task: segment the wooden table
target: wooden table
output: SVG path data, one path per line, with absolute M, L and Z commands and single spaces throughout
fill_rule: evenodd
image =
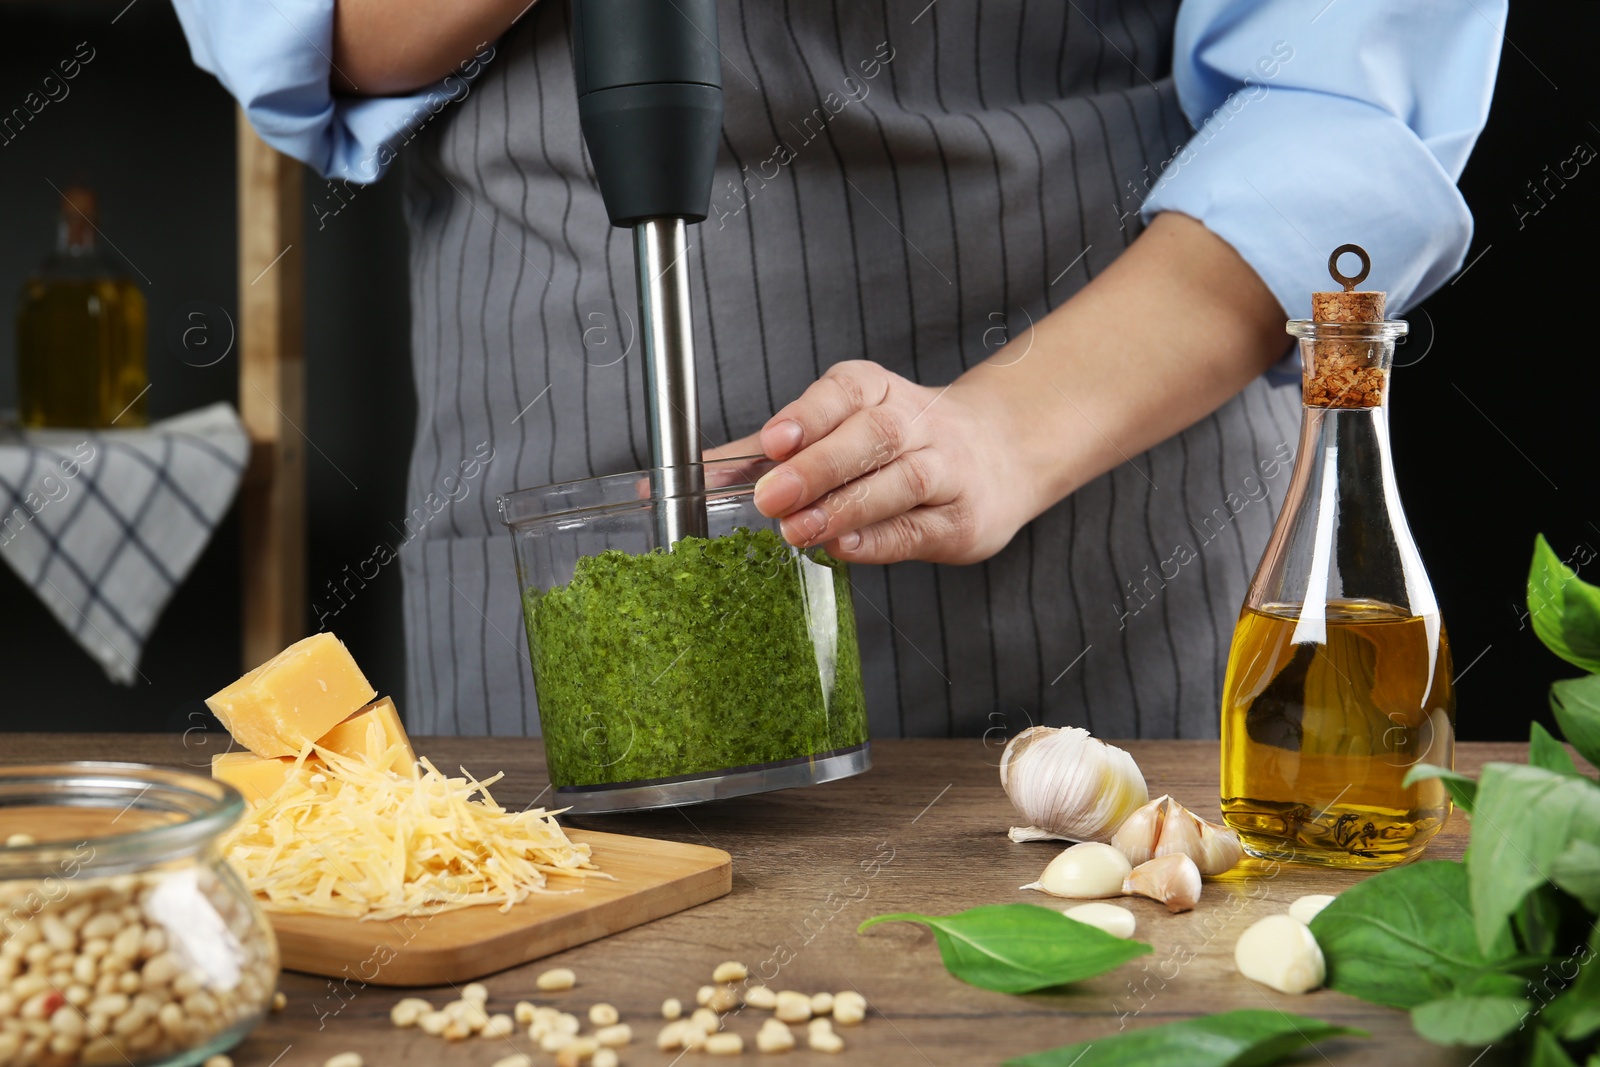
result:
M 857 935 L 860 921 L 885 912 L 949 913 L 981 904 L 1052 899 L 1016 889 L 1035 878 L 1059 845 L 1010 843 L 1004 830 L 1018 820 L 997 782 L 999 747 L 974 740 L 888 740 L 874 743 L 874 770 L 844 782 L 663 812 L 570 818 L 572 825 L 715 845 L 733 856 L 733 892 L 720 900 L 487 979 L 493 1012 L 526 998 L 583 1014 L 594 1001 L 610 1001 L 636 1029 L 622 1060 L 631 1067 L 672 1063 L 676 1055 L 654 1050 L 661 1001 L 673 995 L 689 1005 L 718 962 L 737 958 L 756 972 L 782 965 L 773 987 L 807 991 L 859 989 L 872 1008 L 863 1026 L 841 1029 L 847 1049 L 837 1058 L 796 1048 L 787 1063 L 969 1067 L 1135 1027 L 1233 1008 L 1275 1008 L 1366 1029 L 1373 1038 L 1326 1042 L 1303 1062 L 1339 1064 L 1470 1064 L 1482 1050 L 1432 1047 L 1413 1035 L 1408 1016 L 1327 991 L 1292 997 L 1257 986 L 1236 974 L 1231 953 L 1240 932 L 1305 893 L 1341 891 L 1361 875 L 1287 866 L 1270 878 L 1239 869 L 1207 884 L 1197 910 L 1174 917 L 1153 901 L 1128 901 L 1155 953 L 1063 992 L 1012 997 L 967 986 L 946 974 L 931 935 L 921 926 L 890 923 Z M 399 991 L 285 973 L 286 1012 L 270 1017 L 233 1055 L 239 1067 L 318 1067 L 335 1052 L 359 1051 L 369 1067 L 406 1064 L 486 1067 L 515 1051 L 532 1052 L 536 1065 L 554 1062 L 522 1037 L 450 1043 L 389 1025 L 388 1013 Z M 119 759 L 207 768 L 218 735 L 0 734 L 0 760 Z M 423 738 L 415 746 L 443 769 L 508 774 L 493 792 L 503 804 L 522 808 L 548 785 L 539 741 L 526 739 Z M 1206 817 L 1217 820 L 1217 743 L 1198 741 L 1127 742 L 1154 793 L 1167 792 Z M 1456 765 L 1469 773 L 1488 760 L 1524 760 L 1522 744 L 1464 744 Z M 1430 858 L 1459 858 L 1466 842 L 1466 821 L 1458 812 L 1428 850 Z M 539 994 L 533 982 L 539 970 L 558 965 L 574 968 L 580 983 L 570 994 Z M 744 1035 L 749 1059 L 759 1013 L 730 1026 Z M 421 993 L 438 1004 L 456 995 L 447 989 Z

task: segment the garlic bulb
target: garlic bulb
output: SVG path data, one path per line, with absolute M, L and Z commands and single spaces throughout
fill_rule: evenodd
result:
M 1001 784 L 1017 810 L 1030 825 L 1010 830 L 1013 841 L 1053 839 L 1106 842 L 1127 817 L 1149 799 L 1146 784 L 1131 754 L 1091 737 L 1087 731 L 1076 727 L 1055 728 L 1039 726 L 1027 729 L 1008 742 L 1000 763 Z
M 1112 837 L 1111 842 L 1136 866 L 1158 857 L 1176 854 L 1186 855 L 1193 861 L 1202 875 L 1210 876 L 1222 873 L 1234 867 L 1243 857 L 1243 849 L 1236 833 L 1230 829 L 1220 828 L 1198 817 L 1166 794 L 1147 803 L 1131 814 Z
M 1196 865 L 1186 854 L 1174 853 L 1150 860 L 1134 868 L 1126 877 L 1123 887 L 1125 893 L 1145 896 L 1163 903 L 1173 913 L 1191 910 L 1199 900 L 1201 893 L 1201 875 Z

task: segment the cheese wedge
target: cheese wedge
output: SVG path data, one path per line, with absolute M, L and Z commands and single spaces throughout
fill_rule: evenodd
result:
M 329 632 L 323 632 L 301 640 L 208 699 L 207 704 L 231 735 L 256 755 L 267 758 L 293 756 L 371 701 L 377 694 L 343 644 Z
M 322 770 L 320 762 L 312 758 L 296 770 L 294 757 L 261 758 L 249 752 L 230 752 L 214 755 L 212 763 L 212 777 L 236 787 L 249 803 L 256 803 L 266 800 L 292 778 L 306 783 L 312 773 Z
M 384 697 L 371 703 L 335 726 L 317 740 L 317 746 L 356 759 L 364 759 L 376 765 L 394 746 L 400 746 L 405 766 L 394 768 L 415 774 L 415 756 L 392 698 Z

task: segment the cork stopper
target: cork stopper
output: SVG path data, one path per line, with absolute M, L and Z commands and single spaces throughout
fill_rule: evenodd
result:
M 1304 403 L 1310 406 L 1350 408 L 1374 407 L 1382 404 L 1388 369 L 1381 364 L 1382 348 L 1369 341 L 1330 341 L 1312 341 L 1313 363 L 1304 380 Z M 1312 293 L 1313 322 L 1333 324 L 1380 323 L 1384 321 L 1386 292 L 1380 291 L 1359 291 L 1355 289 L 1370 273 L 1370 258 L 1365 250 L 1354 244 L 1345 244 L 1334 250 L 1328 262 L 1330 276 L 1342 286 L 1342 290 Z M 1354 277 L 1342 274 L 1338 267 L 1339 258 L 1348 253 L 1358 256 L 1362 267 Z
M 66 237 L 69 247 L 78 248 L 92 246 L 97 213 L 96 197 L 92 189 L 82 185 L 72 185 L 63 190 L 61 196 L 61 220 L 66 229 Z

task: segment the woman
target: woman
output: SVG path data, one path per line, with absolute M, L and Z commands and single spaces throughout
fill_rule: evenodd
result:
M 1327 252 L 1350 240 L 1366 246 L 1393 309 L 1416 303 L 1460 266 L 1472 221 L 1454 185 L 1487 112 L 1506 5 L 1338 0 L 1323 7 L 1224 0 L 1044 3 L 1020 0 L 722 4 L 719 11 L 726 121 L 710 216 L 690 233 L 703 426 L 708 437 L 785 461 L 758 487 L 757 502 L 795 543 L 820 544 L 853 564 L 872 729 L 880 734 L 973 734 L 1006 722 L 1077 723 L 1105 736 L 1215 736 L 1222 667 L 1235 614 L 1268 533 L 1295 444 L 1299 380 L 1281 328 L 1327 280 Z M 404 551 L 411 726 L 421 732 L 520 733 L 538 729 L 509 548 L 491 502 L 500 491 L 643 467 L 642 374 L 624 352 L 634 327 L 628 233 L 609 227 L 577 124 L 566 4 L 494 0 L 305 0 L 296 6 L 177 0 L 197 63 L 220 76 L 266 140 L 341 181 L 370 181 L 402 159 L 412 242 L 413 360 L 420 411 L 408 493 L 416 506 L 472 456 L 490 454 L 477 491 L 452 501 Z

